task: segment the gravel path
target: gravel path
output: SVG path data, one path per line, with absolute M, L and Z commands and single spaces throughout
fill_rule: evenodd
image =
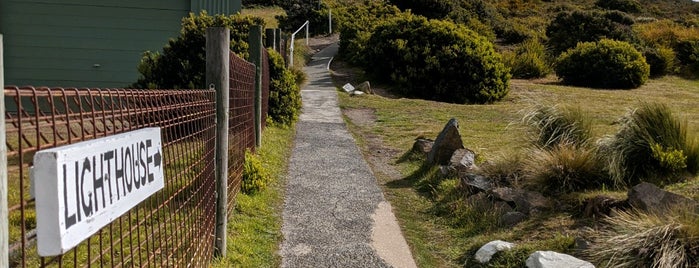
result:
M 337 103 L 337 93 L 327 69 L 329 62 L 337 51 L 337 44 L 326 48 L 315 55 L 312 62 L 304 69 L 308 77 L 308 84 L 302 89 L 303 111 L 298 122 L 295 144 L 291 157 L 283 216 L 283 228 L 284 240 L 281 247 L 282 267 L 416 267 L 393 214 L 368 166 L 343 122 L 341 112 Z

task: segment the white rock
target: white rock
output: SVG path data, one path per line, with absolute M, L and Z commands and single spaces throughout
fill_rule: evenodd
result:
M 346 84 L 342 86 L 344 87 L 342 87 L 345 92 L 350 93 L 354 91 L 355 89 L 355 87 L 349 83 Z
M 498 252 L 502 251 L 509 250 L 515 246 L 515 244 L 499 240 L 495 240 L 488 243 L 481 247 L 476 253 L 474 257 L 477 261 L 481 263 L 485 263 L 489 262 L 493 255 Z
M 594 268 L 595 266 L 589 262 L 581 260 L 569 255 L 555 252 L 551 251 L 537 251 L 532 253 L 526 261 L 526 266 L 529 268 Z

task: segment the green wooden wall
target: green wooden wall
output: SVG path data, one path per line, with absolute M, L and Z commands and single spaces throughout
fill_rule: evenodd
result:
M 199 11 L 205 8 L 211 14 L 232 12 L 233 5 L 228 2 L 240 2 L 240 0 L 224 0 L 208 1 L 193 3 L 197 0 L 0 0 L 0 33 L 4 34 L 5 44 L 5 84 L 20 85 L 76 87 L 126 87 L 138 78 L 137 66 L 143 52 L 161 50 L 169 38 L 176 37 L 179 31 L 181 19 L 191 11 Z

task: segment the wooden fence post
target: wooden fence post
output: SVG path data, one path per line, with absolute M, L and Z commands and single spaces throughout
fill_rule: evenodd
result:
M 5 119 L 4 82 L 3 35 L 0 34 L 0 267 L 9 267 L 9 263 L 8 246 L 9 242 L 8 223 L 7 182 L 7 157 L 6 138 Z
M 228 143 L 229 100 L 229 94 L 230 38 L 230 29 L 223 27 L 213 27 L 206 30 L 206 83 L 208 87 L 216 89 L 216 118 L 217 122 L 216 129 L 215 167 L 216 181 L 216 193 L 217 197 L 216 210 L 215 241 L 215 255 L 221 257 L 226 257 L 226 251 L 227 224 L 228 184 Z
M 262 114 L 261 110 L 262 106 L 261 96 L 262 86 L 262 49 L 265 49 L 262 45 L 262 26 L 256 25 L 250 26 L 248 45 L 249 43 L 249 50 L 250 60 L 255 66 L 256 71 L 254 101 L 254 122 L 256 147 L 261 147 L 262 131 L 261 118 Z
M 275 44 L 277 45 L 275 48 L 275 49 L 284 59 L 282 44 L 282 32 L 280 28 L 276 28 L 275 31 Z

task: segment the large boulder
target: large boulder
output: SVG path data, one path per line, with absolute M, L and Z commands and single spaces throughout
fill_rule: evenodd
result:
M 552 202 L 550 200 L 539 193 L 525 190 L 506 187 L 492 189 L 490 193 L 493 198 L 497 200 L 501 200 L 508 203 L 511 206 L 517 211 L 527 214 L 532 214 L 548 210 L 552 208 Z
M 475 253 L 474 258 L 480 263 L 485 263 L 489 262 L 493 255 L 498 252 L 512 249 L 515 245 L 515 244 L 499 240 L 495 240 L 488 243 L 483 246 Z
M 628 193 L 628 203 L 633 207 L 640 210 L 653 213 L 663 213 L 674 207 L 680 206 L 689 208 L 695 210 L 699 209 L 699 203 L 689 198 L 663 190 L 651 183 L 643 182 L 631 188 Z
M 452 117 L 442 130 L 438 135 L 427 158 L 427 163 L 431 165 L 447 165 L 453 154 L 458 149 L 462 149 L 464 148 L 458 128 L 458 123 L 456 119 Z
M 529 268 L 563 268 L 561 267 L 570 268 L 594 268 L 595 266 L 589 262 L 581 260 L 569 255 L 555 252 L 551 251 L 537 251 L 532 253 L 526 261 L 526 266 Z

